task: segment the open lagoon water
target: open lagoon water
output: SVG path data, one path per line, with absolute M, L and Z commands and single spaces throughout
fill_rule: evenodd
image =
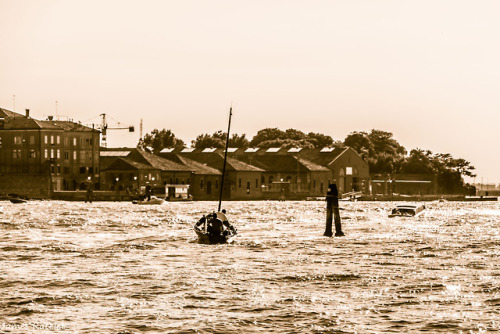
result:
M 52 201 L 34 201 L 24 204 L 0 203 L 0 332 L 27 333 L 384 333 L 396 332 L 491 333 L 500 331 L 500 202 L 460 202 L 428 203 L 424 214 L 415 218 L 387 218 L 388 213 L 395 203 L 383 202 L 341 202 L 344 238 L 323 238 L 326 216 L 326 202 L 224 202 L 229 218 L 238 229 L 239 235 L 230 245 L 203 245 L 196 243 L 193 225 L 204 213 L 216 209 L 217 202 L 166 203 L 160 206 L 141 206 L 123 202 L 101 202 L 87 203 Z

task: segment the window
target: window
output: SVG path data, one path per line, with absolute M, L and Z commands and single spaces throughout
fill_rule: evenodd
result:
M 50 152 L 50 158 L 53 159 L 54 157 L 54 149 L 51 149 Z
M 52 165 L 50 166 L 51 174 L 54 174 L 55 173 L 55 169 L 54 165 Z
M 82 163 L 85 159 L 85 151 L 81 151 L 80 154 L 80 161 L 82 161 Z
M 238 185 L 240 189 L 242 186 L 242 182 L 241 177 L 238 181 Z
M 21 158 L 21 150 L 15 149 L 13 151 L 13 157 L 14 159 Z
M 29 158 L 35 158 L 36 156 L 36 151 L 32 149 L 33 150 L 30 150 L 29 154 Z
M 200 189 L 203 189 L 204 187 L 204 182 L 203 178 L 200 182 Z
M 61 166 L 59 165 L 57 165 L 57 174 L 60 175 L 61 173 Z
M 75 151 L 73 151 L 73 160 L 76 161 L 77 159 L 77 152 Z
M 30 142 L 29 140 L 30 145 L 34 145 L 35 143 L 35 136 L 31 135 L 33 136 L 30 136 Z
M 14 145 L 18 145 L 22 144 L 22 137 L 20 136 L 14 136 L 13 141 Z
M 57 139 L 57 144 L 60 144 L 60 137 L 58 134 Z
M 60 149 L 57 149 L 57 159 L 60 159 L 61 158 Z
M 46 135 L 44 135 L 44 143 L 47 144 L 48 144 L 48 136 Z
M 54 135 L 51 135 L 51 138 L 50 143 L 53 144 L 54 144 Z
M 69 151 L 64 151 L 64 158 L 65 160 L 69 160 Z
M 261 177 L 261 183 L 264 184 L 265 184 L 265 177 L 263 174 Z
M 75 136 L 73 139 L 73 146 L 76 146 L 77 144 L 77 139 Z
M 47 159 L 48 159 L 48 149 L 45 149 L 44 152 L 44 158 Z
M 64 140 L 64 145 L 67 146 L 68 146 L 69 142 L 69 138 L 65 137 Z

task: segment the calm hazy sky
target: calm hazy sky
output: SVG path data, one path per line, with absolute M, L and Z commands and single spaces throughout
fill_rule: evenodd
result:
M 266 127 L 291 128 L 327 134 L 341 141 L 352 131 L 388 130 L 408 151 L 416 147 L 467 159 L 477 167 L 478 181 L 500 182 L 500 96 L 500 1 L 420 0 L 366 1 L 268 0 L 174 0 L 115 0 L 0 0 L 0 107 L 11 109 L 21 112 L 28 107 L 36 119 L 55 114 L 57 101 L 57 114 L 85 122 L 98 122 L 98 114 L 105 113 L 122 124 L 139 126 L 140 118 L 144 120 L 144 134 L 155 128 L 168 128 L 187 143 L 200 134 L 226 129 L 228 107 L 233 103 L 234 115 L 232 131 L 252 137 L 258 130 Z M 138 134 L 115 130 L 109 132 L 109 146 L 129 146 L 137 144 Z

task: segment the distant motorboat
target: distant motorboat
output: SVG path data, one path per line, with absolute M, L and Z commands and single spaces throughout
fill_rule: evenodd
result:
M 159 205 L 164 203 L 165 201 L 164 199 L 153 196 L 152 195 L 150 200 L 134 200 L 133 202 L 134 204 L 145 205 Z
M 390 215 L 389 213 L 389 217 L 414 217 L 420 215 L 426 207 L 425 204 L 400 204 L 395 207 L 392 209 Z

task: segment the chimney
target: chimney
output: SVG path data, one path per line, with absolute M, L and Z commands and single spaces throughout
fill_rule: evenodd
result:
M 53 116 L 48 116 L 48 120 L 51 121 L 53 120 Z
M 25 109 L 26 117 L 29 118 L 30 116 L 30 109 Z

